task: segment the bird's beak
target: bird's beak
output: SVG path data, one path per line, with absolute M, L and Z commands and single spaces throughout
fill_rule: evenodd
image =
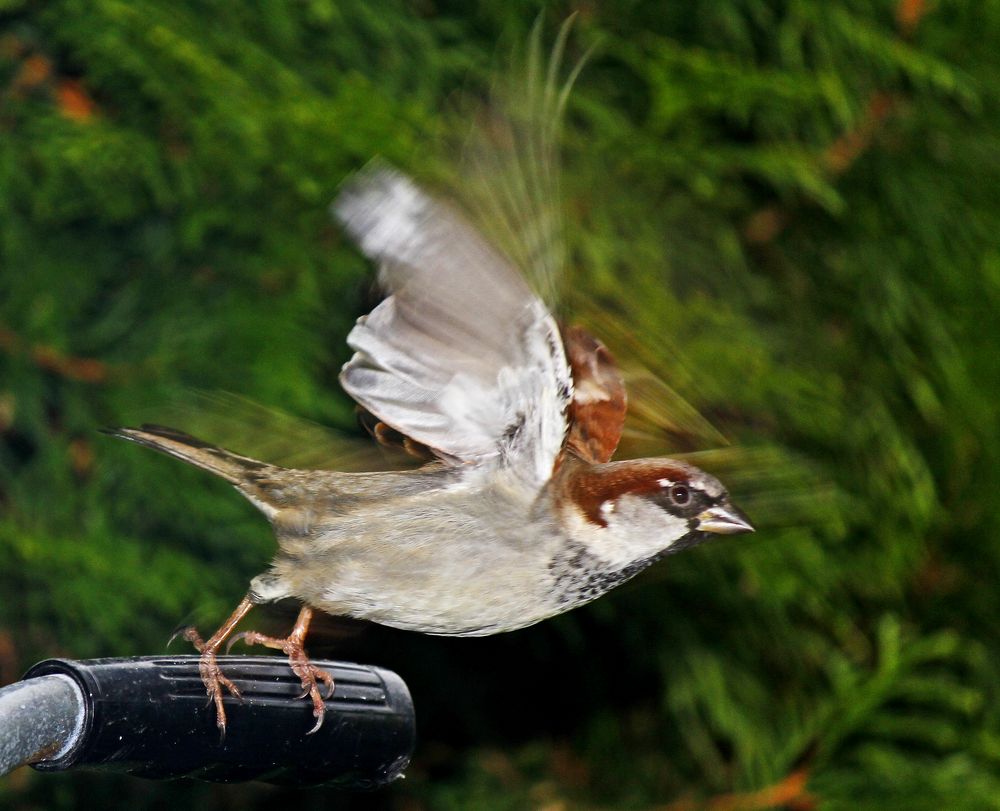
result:
M 753 532 L 754 528 L 747 517 L 741 510 L 727 503 L 707 509 L 698 516 L 698 530 L 725 535 Z

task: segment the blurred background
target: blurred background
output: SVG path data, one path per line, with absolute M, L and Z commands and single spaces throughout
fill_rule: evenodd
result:
M 0 685 L 42 658 L 161 653 L 176 626 L 193 622 L 209 632 L 233 607 L 275 548 L 267 522 L 220 480 L 96 433 L 99 427 L 145 420 L 173 423 L 244 452 L 286 451 L 323 425 L 360 439 L 351 404 L 335 382 L 350 325 L 377 300 L 372 273 L 326 212 L 342 180 L 377 154 L 420 176 L 440 176 L 457 96 L 484 94 L 506 43 L 524 41 L 540 13 L 548 42 L 571 11 L 579 12 L 564 62 L 567 70 L 594 46 L 567 107 L 562 181 L 572 304 L 625 360 L 629 352 L 661 382 L 648 389 L 646 421 L 699 426 L 693 406 L 733 445 L 704 457 L 759 525 L 757 534 L 675 555 L 593 605 L 533 628 L 491 639 L 447 640 L 332 622 L 310 651 L 394 667 L 409 683 L 417 706 L 420 744 L 406 780 L 374 796 L 202 784 L 21 770 L 0 781 L 0 808 L 21 809 L 94 807 L 225 809 L 315 808 L 452 809 L 979 809 L 1000 807 L 1000 588 L 1000 465 L 996 406 L 1000 377 L 1000 2 L 777 0 L 579 3 L 293 0 L 240 4 L 216 0 L 3 0 L 0 4 Z M 631 439 L 691 451 L 719 445 L 702 426 L 691 441 L 637 429 Z

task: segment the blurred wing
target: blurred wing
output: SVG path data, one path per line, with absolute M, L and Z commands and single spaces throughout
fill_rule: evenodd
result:
M 165 404 L 158 400 L 154 403 L 136 405 L 130 409 L 136 423 L 155 419 L 183 425 L 194 434 L 211 438 L 213 443 L 221 446 L 239 448 L 242 454 L 285 467 L 304 469 L 329 469 L 356 472 L 415 467 L 412 450 L 400 442 L 398 450 L 389 443 L 375 444 L 362 437 L 356 437 L 232 393 L 188 391 L 176 402 Z
M 628 392 L 627 413 L 619 451 L 620 458 L 669 455 L 696 449 L 728 446 L 729 440 L 679 390 L 665 381 L 677 379 L 678 366 L 665 367 L 663 358 L 656 357 L 669 344 L 668 335 L 644 324 L 641 340 L 635 333 L 627 301 L 618 301 L 615 313 L 603 309 L 593 300 L 574 300 L 575 315 L 613 348 L 615 357 L 624 359 L 620 373 Z
M 559 143 L 561 124 L 571 89 L 588 55 L 578 58 L 562 80 L 562 67 L 573 17 L 564 22 L 548 55 L 542 46 L 542 27 L 536 23 L 524 52 L 515 54 L 508 68 L 496 76 L 487 103 L 463 112 L 465 122 L 470 118 L 476 123 L 463 142 L 461 170 L 453 184 L 455 197 L 468 209 L 477 228 L 510 258 L 550 307 L 567 306 L 626 361 L 620 371 L 609 348 L 577 326 L 562 333 L 576 388 L 571 408 L 567 447 L 591 462 L 609 461 L 621 441 L 628 386 L 625 453 L 633 454 L 638 446 L 654 455 L 685 448 L 727 444 L 721 434 L 649 366 L 658 366 L 655 356 L 640 360 L 642 346 L 629 337 L 626 317 L 609 314 L 607 293 L 596 303 L 589 288 L 578 285 L 563 288 L 566 260 L 564 209 L 560 178 Z
M 520 286 L 526 278 L 539 298 L 555 307 L 565 269 L 563 203 L 560 182 L 558 140 L 567 98 L 587 55 L 577 60 L 563 80 L 561 67 L 573 18 L 562 26 L 549 54 L 542 48 L 542 27 L 536 24 L 526 50 L 516 53 L 505 71 L 497 73 L 486 102 L 462 111 L 464 136 L 459 170 L 451 184 L 451 195 L 462 203 L 476 229 L 440 205 L 462 233 L 473 237 L 463 251 L 489 254 L 509 278 L 511 263 L 520 271 Z M 609 314 L 606 295 L 599 304 L 579 289 L 567 288 L 569 307 L 626 360 L 620 371 L 608 347 L 577 326 L 564 331 L 562 337 L 575 388 L 567 411 L 566 447 L 590 462 L 607 462 L 620 444 L 625 455 L 657 455 L 684 449 L 727 444 L 725 438 L 679 392 L 667 384 L 655 356 L 630 333 L 625 317 Z M 486 432 L 478 431 L 471 446 L 439 446 L 392 420 L 349 388 L 349 379 L 343 384 L 378 419 L 371 429 L 380 443 L 403 446 L 416 455 L 427 444 L 441 456 L 460 460 L 482 454 Z M 384 303 L 352 335 L 350 341 L 359 354 L 365 347 L 362 326 L 381 328 L 381 320 L 400 320 L 394 304 Z M 410 237 L 401 233 L 413 223 L 386 215 L 381 225 L 405 245 Z M 446 233 L 443 219 L 441 231 L 432 239 L 462 243 Z M 549 340 L 551 327 L 547 321 L 538 336 L 543 343 Z M 392 257 L 386 257 L 383 275 L 392 274 Z M 379 260 L 377 244 L 364 251 Z M 470 341 L 469 335 L 456 333 L 459 341 Z M 470 133 L 467 129 L 470 117 L 475 122 Z M 479 423 L 497 422 L 495 416 Z
M 459 174 L 452 184 L 455 197 L 463 202 L 477 228 L 519 268 L 534 289 L 551 307 L 555 304 L 565 264 L 565 254 L 558 142 L 562 120 L 569 93 L 588 55 L 578 59 L 565 78 L 561 80 L 561 66 L 574 16 L 568 18 L 561 27 L 550 54 L 543 50 L 541 20 L 534 26 L 525 52 L 515 51 L 506 69 L 496 73 L 486 103 L 477 106 L 468 102 L 459 112 L 464 130 L 472 120 L 475 124 L 461 143 Z
M 451 463 L 495 464 L 508 467 L 533 486 L 541 486 L 549 477 L 566 435 L 566 412 L 572 396 L 572 381 L 559 333 L 547 308 L 504 257 L 488 244 L 456 211 L 430 198 L 405 176 L 386 166 L 374 165 L 357 176 L 334 203 L 334 213 L 367 256 L 379 265 L 379 281 L 389 296 L 355 326 L 347 338 L 356 355 L 343 367 L 340 379 L 346 391 L 386 425 L 433 450 L 438 457 Z
M 567 448 L 589 462 L 602 463 L 610 460 L 621 438 L 627 407 L 625 382 L 609 350 L 581 327 L 573 326 L 563 331 L 563 339 L 574 382 L 573 397 L 569 410 L 570 424 L 566 442 Z

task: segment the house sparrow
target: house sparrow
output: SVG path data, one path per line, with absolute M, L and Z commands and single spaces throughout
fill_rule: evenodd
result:
M 434 460 L 417 470 L 365 473 L 288 469 L 253 460 L 164 427 L 118 428 L 111 433 L 184 460 L 224 478 L 267 516 L 280 548 L 268 571 L 252 580 L 247 595 L 224 625 L 205 642 L 193 628 L 183 633 L 201 651 L 201 675 L 224 732 L 223 690 L 240 695 L 216 663 L 217 652 L 252 605 L 292 597 L 304 605 L 290 635 L 282 640 L 247 631 L 232 638 L 282 649 L 312 702 L 317 730 L 325 713 L 319 685 L 332 692 L 332 677 L 310 663 L 303 644 L 314 609 L 429 634 L 464 636 L 488 635 L 522 628 L 595 599 L 664 556 L 718 535 L 751 532 L 752 526 L 715 477 L 670 457 L 610 462 L 624 425 L 627 393 L 609 349 L 578 327 L 562 329 L 516 269 L 454 209 L 431 198 L 397 170 L 377 165 L 359 174 L 334 203 L 334 212 L 364 253 L 379 266 L 379 281 L 389 296 L 358 322 L 346 339 L 355 352 L 340 374 L 341 385 L 375 420 L 374 433 L 385 441 L 395 437 Z

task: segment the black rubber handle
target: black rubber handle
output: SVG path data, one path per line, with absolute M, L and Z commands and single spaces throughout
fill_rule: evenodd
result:
M 59 672 L 75 679 L 85 696 L 86 716 L 77 744 L 57 759 L 38 762 L 33 768 L 45 771 L 80 767 L 116 770 L 147 778 L 193 777 L 218 782 L 256 780 L 285 785 L 331 784 L 354 789 L 376 788 L 400 777 L 409 762 L 415 741 L 414 707 L 405 683 L 393 672 L 368 666 L 328 661 L 314 661 L 334 676 L 335 695 L 326 701 L 326 720 L 316 733 L 307 735 L 314 723 L 311 701 L 299 698 L 301 687 L 285 659 L 275 657 L 219 656 L 222 671 L 241 689 L 243 700 L 225 697 L 228 725 L 225 737 L 221 739 L 199 675 L 197 655 L 78 661 L 53 659 L 38 663 L 25 674 L 25 679 Z

